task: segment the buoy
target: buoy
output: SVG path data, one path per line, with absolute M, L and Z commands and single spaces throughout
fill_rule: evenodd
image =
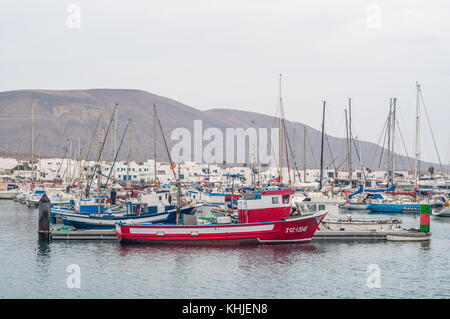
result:
M 429 232 L 430 230 L 430 221 L 431 209 L 431 205 L 420 205 L 420 231 L 425 232 Z

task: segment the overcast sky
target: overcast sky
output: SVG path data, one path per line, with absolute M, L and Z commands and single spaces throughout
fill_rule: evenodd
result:
M 241 0 L 176 0 L 120 1 L 1 0 L 0 23 L 0 91 L 23 89 L 65 89 L 120 88 L 140 89 L 171 98 L 201 110 L 216 108 L 232 108 L 277 115 L 278 81 L 279 73 L 283 73 L 283 95 L 286 118 L 320 129 L 321 123 L 322 101 L 327 100 L 326 129 L 330 135 L 345 137 L 344 111 L 348 98 L 352 98 L 354 132 L 363 140 L 377 142 L 386 118 L 391 97 L 398 97 L 399 112 L 398 116 L 409 154 L 413 156 L 415 126 L 416 80 L 421 83 L 426 105 L 442 161 L 450 160 L 450 4 L 449 0 L 417 1 L 413 0 L 397 1 L 333 0 L 323 1 Z M 423 160 L 437 161 L 425 115 L 421 123 L 422 155 Z M 399 141 L 398 152 L 405 153 Z

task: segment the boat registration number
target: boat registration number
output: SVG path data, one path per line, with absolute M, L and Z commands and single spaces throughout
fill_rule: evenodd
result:
M 302 227 L 296 227 L 286 228 L 286 231 L 284 232 L 289 233 L 306 232 L 306 231 L 308 227 L 309 226 L 306 226 Z

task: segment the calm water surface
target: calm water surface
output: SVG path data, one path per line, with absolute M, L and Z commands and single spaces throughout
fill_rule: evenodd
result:
M 298 245 L 223 248 L 130 246 L 124 246 L 112 241 L 55 241 L 40 246 L 37 240 L 38 211 L 10 201 L 0 201 L 0 298 L 450 298 L 450 218 L 431 217 L 432 240 L 428 243 L 413 242 L 407 243 L 383 242 L 316 242 Z M 72 264 L 79 265 L 81 272 L 81 288 L 68 288 L 67 280 L 70 275 L 66 268 Z M 371 274 L 366 267 L 377 264 L 380 270 L 380 288 L 369 288 L 366 281 Z M 419 216 L 402 216 L 405 227 L 419 227 Z M 364 213 L 354 213 L 358 216 L 368 216 Z

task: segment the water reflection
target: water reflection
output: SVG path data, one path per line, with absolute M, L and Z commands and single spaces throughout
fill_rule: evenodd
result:
M 431 249 L 431 245 L 430 241 L 427 241 L 419 243 L 421 244 L 421 249 L 424 250 L 429 250 Z
M 152 254 L 166 252 L 170 254 L 203 253 L 217 253 L 240 252 L 250 252 L 255 255 L 267 255 L 269 254 L 284 257 L 289 254 L 308 253 L 317 253 L 318 250 L 315 244 L 308 243 L 302 244 L 273 245 L 249 246 L 223 246 L 219 245 L 203 247 L 201 246 L 185 246 L 181 245 L 177 246 L 134 244 L 123 244 L 117 243 L 117 249 L 122 257 L 129 255 Z

